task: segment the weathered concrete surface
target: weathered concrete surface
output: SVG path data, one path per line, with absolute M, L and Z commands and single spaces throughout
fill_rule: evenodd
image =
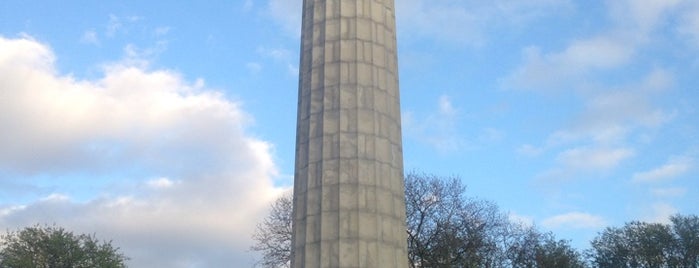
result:
M 304 0 L 298 112 L 294 199 L 293 267 L 407 267 L 404 189 L 396 47 L 394 0 Z

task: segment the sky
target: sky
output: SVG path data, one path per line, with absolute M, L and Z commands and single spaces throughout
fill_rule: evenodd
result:
M 0 2 L 0 230 L 13 230 L 38 223 L 55 224 L 80 233 L 93 233 L 121 248 L 134 267 L 251 267 L 258 256 L 249 251 L 253 229 L 265 215 L 271 201 L 293 185 L 301 0 L 163 1 L 71 1 L 4 0 Z M 405 171 L 460 177 L 467 186 L 467 195 L 493 201 L 513 220 L 538 226 L 582 249 L 606 226 L 619 226 L 631 220 L 667 223 L 670 214 L 699 214 L 699 2 L 692 0 L 396 0 Z

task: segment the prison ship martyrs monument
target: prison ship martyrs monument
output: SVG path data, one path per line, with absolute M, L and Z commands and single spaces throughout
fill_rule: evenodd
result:
M 394 0 L 304 0 L 303 6 L 294 190 L 292 252 L 291 267 L 408 267 L 406 238 L 404 190 L 394 4 Z

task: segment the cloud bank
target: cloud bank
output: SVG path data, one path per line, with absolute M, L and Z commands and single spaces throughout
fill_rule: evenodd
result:
M 48 46 L 28 37 L 11 39 L 0 36 L 0 132 L 0 208 L 0 229 L 14 229 L 37 223 L 56 224 L 78 232 L 95 233 L 100 237 L 111 239 L 131 258 L 130 267 L 220 267 L 252 262 L 249 237 L 258 219 L 264 215 L 268 202 L 283 190 L 274 187 L 272 180 L 277 171 L 272 159 L 270 144 L 249 135 L 245 130 L 253 120 L 241 108 L 239 103 L 230 100 L 217 91 L 207 88 L 202 80 L 190 82 L 170 70 L 149 70 L 142 65 L 134 66 L 126 61 L 105 65 L 103 77 L 92 80 L 84 80 L 60 73 L 55 67 L 56 56 Z

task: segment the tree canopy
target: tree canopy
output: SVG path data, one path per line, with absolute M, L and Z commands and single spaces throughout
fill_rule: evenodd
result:
M 691 216 L 675 215 L 670 218 L 671 224 L 652 223 L 633 221 L 626 224 L 621 228 L 609 227 L 604 230 L 591 242 L 592 248 L 588 254 L 593 264 L 597 267 L 692 267 L 699 267 L 699 217 Z
M 466 196 L 466 188 L 457 177 L 443 178 L 426 174 L 410 173 L 405 178 L 406 187 L 405 191 L 406 201 L 408 254 L 410 267 L 549 267 L 553 268 L 578 267 L 583 262 L 581 255 L 564 240 L 558 240 L 550 233 L 541 233 L 534 227 L 511 221 L 494 203 Z M 262 267 L 288 267 L 291 250 L 292 198 L 289 194 L 281 197 L 273 204 L 269 214 L 259 226 L 253 236 L 255 243 L 250 249 L 261 252 L 262 258 L 259 263 Z
M 535 226 L 512 221 L 492 202 L 466 196 L 466 188 L 457 177 L 445 178 L 426 174 L 410 173 L 405 178 L 406 216 L 409 265 L 413 268 L 442 267 L 499 267 L 526 268 L 581 268 L 588 267 L 611 268 L 654 268 L 658 267 L 699 268 L 699 217 L 678 215 L 671 217 L 670 224 L 652 223 L 633 221 L 621 227 L 607 227 L 591 243 L 591 248 L 583 253 L 570 245 L 570 241 L 558 239 L 550 232 L 541 232 Z M 259 226 L 253 237 L 256 243 L 251 249 L 261 252 L 263 257 L 259 264 L 265 267 L 288 267 L 291 254 L 292 196 L 286 195 L 281 197 L 273 204 L 269 215 Z
M 19 231 L 9 231 L 0 237 L 0 267 L 17 268 L 92 268 L 96 267 L 107 268 L 119 268 L 126 267 L 125 262 L 128 258 L 119 252 L 118 248 L 112 247 L 111 242 L 102 242 L 96 239 L 94 235 L 75 234 L 60 227 L 35 225 L 37 226 L 27 227 Z

